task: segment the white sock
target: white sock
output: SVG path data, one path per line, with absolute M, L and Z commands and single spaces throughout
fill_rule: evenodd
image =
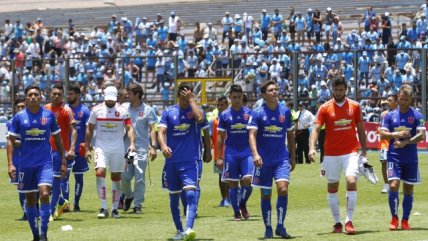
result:
M 113 210 L 118 208 L 119 199 L 120 199 L 121 182 L 119 181 L 112 181 L 112 208 Z
M 99 199 L 101 203 L 101 207 L 105 209 L 107 209 L 107 201 L 106 186 L 105 177 L 98 177 L 97 175 L 96 179 L 96 183 L 98 195 Z
M 336 223 L 340 223 L 340 214 L 339 203 L 338 194 L 337 192 L 335 193 L 328 193 L 327 197 L 330 209 L 334 219 Z
M 347 192 L 346 196 L 347 200 L 346 222 L 351 221 L 352 221 L 353 215 L 356 207 L 357 201 L 357 191 L 347 191 Z

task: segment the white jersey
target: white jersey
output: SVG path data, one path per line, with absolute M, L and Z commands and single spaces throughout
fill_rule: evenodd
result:
M 123 152 L 124 148 L 124 142 L 123 138 L 125 134 L 125 126 L 130 126 L 131 124 L 130 116 L 128 110 L 119 104 L 117 104 L 112 108 L 107 107 L 104 102 L 94 107 L 91 112 L 88 123 L 94 124 L 96 133 L 94 142 L 94 146 L 101 149 L 105 152 L 111 153 L 116 152 Z

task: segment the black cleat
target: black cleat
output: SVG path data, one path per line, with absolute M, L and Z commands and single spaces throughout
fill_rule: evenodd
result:
M 129 210 L 131 205 L 134 198 L 133 197 L 128 199 L 128 198 L 125 197 L 124 202 L 123 209 L 124 211 L 128 211 Z

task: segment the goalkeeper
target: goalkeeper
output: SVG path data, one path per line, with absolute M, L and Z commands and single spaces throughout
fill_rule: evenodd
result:
M 316 119 L 316 123 L 310 138 L 309 149 L 309 158 L 314 162 L 316 153 L 315 146 L 322 126 L 325 124 L 326 133 L 325 140 L 325 156 L 322 164 L 323 168 L 322 174 L 326 175 L 328 183 L 328 202 L 333 216 L 335 220 L 335 224 L 333 228 L 333 233 L 342 233 L 343 228 L 340 217 L 338 190 L 342 169 L 346 177 L 347 199 L 345 229 L 346 234 L 352 235 L 356 233 L 352 220 L 356 206 L 357 196 L 357 178 L 360 173 L 358 167 L 359 163 L 358 159 L 366 156 L 366 138 L 360 105 L 356 102 L 350 99 L 346 98 L 347 84 L 344 78 L 336 78 L 333 84 L 333 96 L 334 98 L 321 105 L 318 111 Z M 361 144 L 362 153 L 358 156 L 358 150 Z
M 398 194 L 401 180 L 403 183 L 403 193 L 404 195 L 402 203 L 403 211 L 401 225 L 401 230 L 410 230 L 411 228 L 408 222 L 413 203 L 413 185 L 420 183 L 420 179 L 418 165 L 417 143 L 425 139 L 425 131 L 426 133 L 425 123 L 422 114 L 410 106 L 413 100 L 412 87 L 406 84 L 400 87 L 398 98 L 398 102 L 399 108 L 386 114 L 381 124 L 380 133 L 382 139 L 390 139 L 389 149 L 387 155 L 387 175 L 389 183 L 389 205 L 392 217 L 390 224 L 390 230 L 397 230 L 399 225 L 398 214 L 399 199 Z

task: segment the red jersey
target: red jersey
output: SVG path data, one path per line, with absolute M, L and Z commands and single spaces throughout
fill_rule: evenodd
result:
M 357 152 L 360 146 L 359 142 L 357 138 L 356 124 L 362 121 L 361 110 L 358 102 L 346 98 L 345 102 L 340 107 L 333 99 L 323 104 L 320 108 L 317 115 L 316 123 L 321 126 L 325 125 L 326 134 L 324 148 L 326 156 L 339 156 Z
M 73 111 L 69 107 L 64 104 L 61 104 L 55 107 L 52 106 L 52 104 L 46 104 L 45 108 L 53 112 L 56 118 L 61 131 L 60 133 L 64 148 L 67 152 L 70 148 L 70 136 L 71 132 L 70 128 L 70 124 L 74 123 Z M 51 136 L 50 139 L 50 143 L 52 147 L 52 148 L 55 152 L 57 149 L 56 145 L 55 145 L 53 136 Z

